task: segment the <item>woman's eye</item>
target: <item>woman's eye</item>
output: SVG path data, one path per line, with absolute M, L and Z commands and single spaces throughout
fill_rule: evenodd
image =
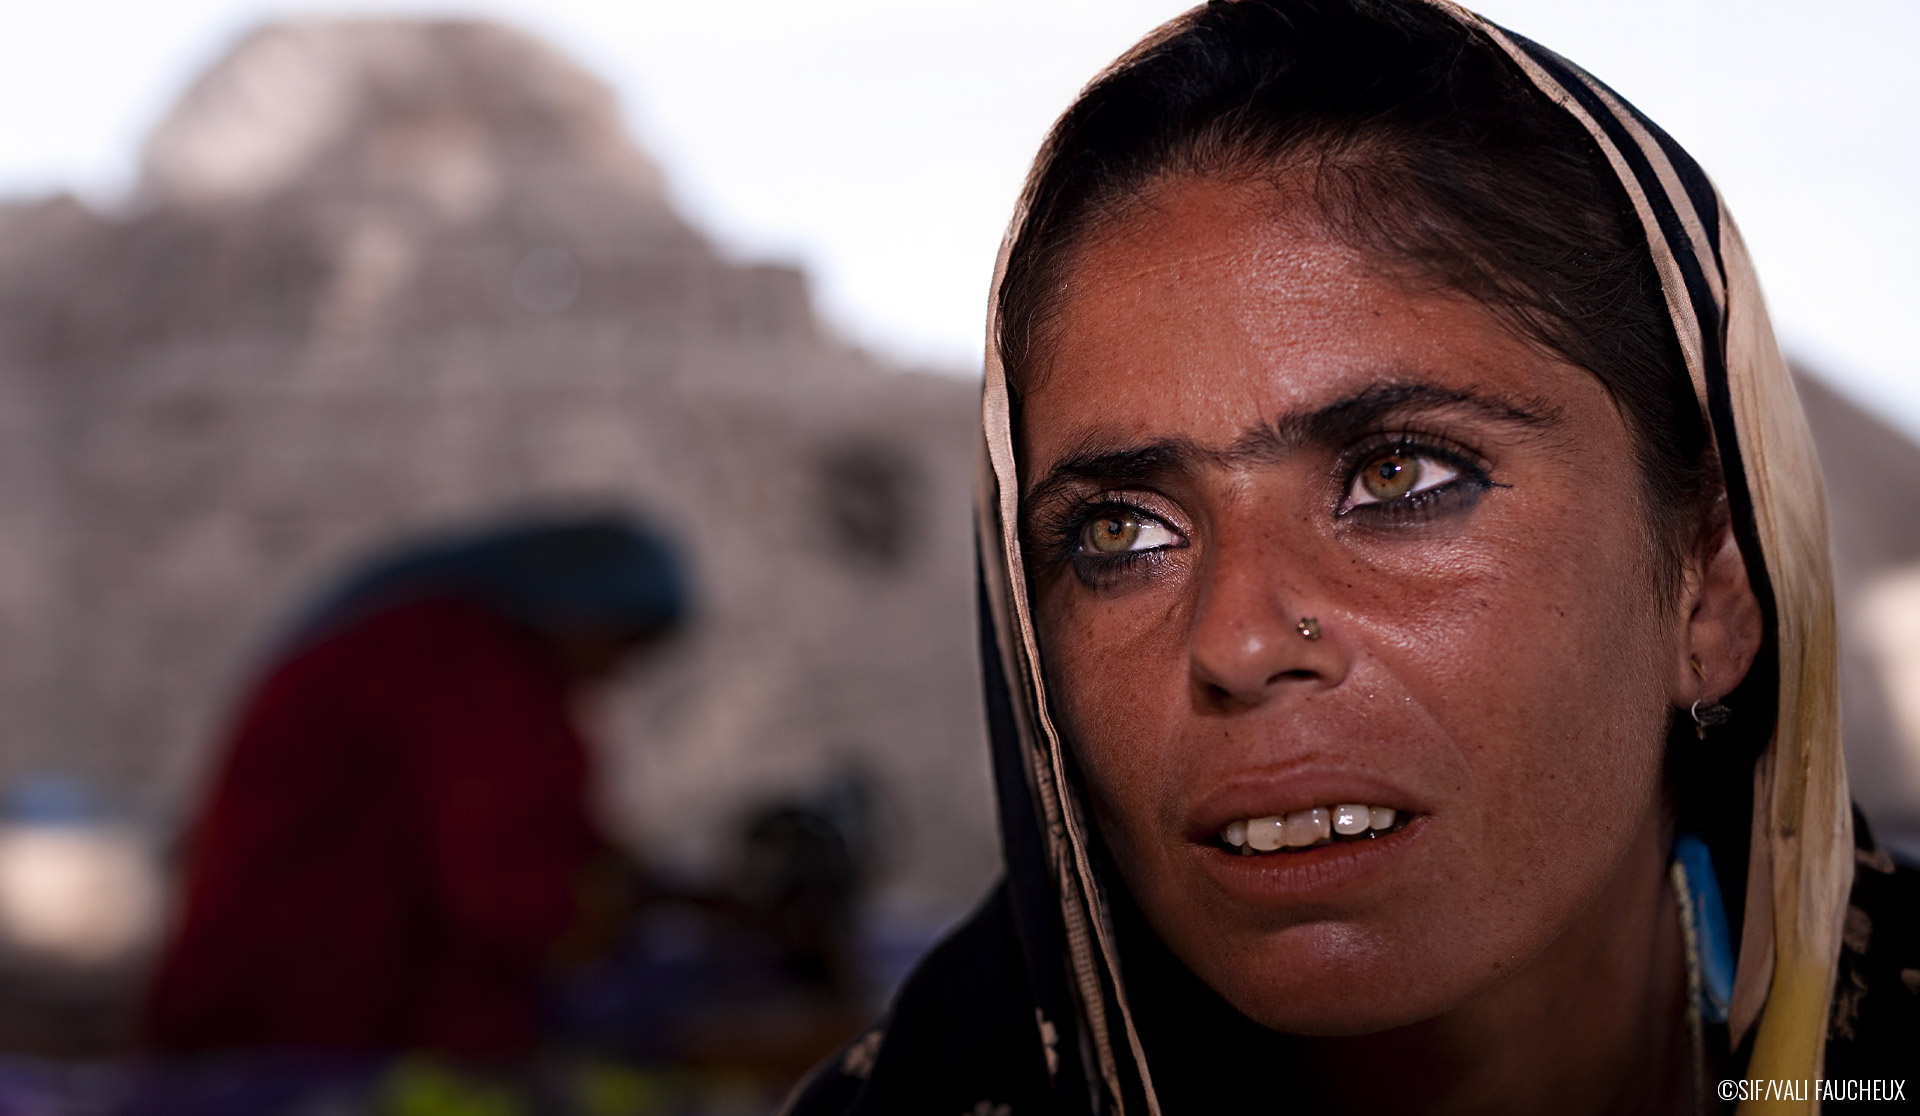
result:
M 1180 536 L 1156 518 L 1130 509 L 1116 507 L 1102 510 L 1087 521 L 1082 531 L 1080 548 L 1083 554 L 1109 556 L 1152 550 L 1180 544 Z
M 1406 498 L 1451 482 L 1461 476 L 1461 470 L 1431 456 L 1409 451 L 1397 451 L 1377 455 L 1364 462 L 1354 479 L 1347 498 L 1347 507 L 1381 503 Z

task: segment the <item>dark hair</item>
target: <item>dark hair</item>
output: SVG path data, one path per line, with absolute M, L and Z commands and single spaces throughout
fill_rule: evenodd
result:
M 1216 0 L 1170 24 L 1093 83 L 1054 126 L 1028 186 L 1026 219 L 1011 247 L 998 297 L 998 342 L 1014 396 L 1042 362 L 1075 251 L 1162 181 L 1189 175 L 1272 180 L 1306 171 L 1320 217 L 1332 234 L 1419 280 L 1460 290 L 1496 311 L 1517 333 L 1594 374 L 1607 388 L 1632 432 L 1664 573 L 1672 574 L 1720 483 L 1718 468 L 1639 219 L 1597 145 L 1574 119 L 1540 95 L 1499 48 L 1449 15 L 1424 3 L 1383 0 Z

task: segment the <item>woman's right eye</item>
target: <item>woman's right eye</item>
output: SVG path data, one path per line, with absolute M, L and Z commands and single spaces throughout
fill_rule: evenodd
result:
M 1348 508 L 1408 499 L 1438 488 L 1459 478 L 1462 470 L 1432 455 L 1408 450 L 1397 450 L 1373 457 L 1356 473 L 1347 498 Z
M 1083 556 L 1114 557 L 1177 546 L 1183 541 L 1179 535 L 1159 519 L 1134 509 L 1116 506 L 1099 509 L 1082 526 L 1078 549 Z

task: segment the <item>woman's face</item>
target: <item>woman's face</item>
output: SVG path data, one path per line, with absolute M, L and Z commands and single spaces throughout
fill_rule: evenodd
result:
M 1597 379 L 1516 339 L 1481 305 L 1447 292 L 1415 289 L 1326 235 L 1275 186 L 1175 181 L 1080 248 L 1022 411 L 1023 535 L 1053 707 L 1086 773 L 1096 818 L 1136 900 L 1160 936 L 1201 978 L 1256 1021 L 1291 1033 L 1358 1034 L 1434 1018 L 1542 965 L 1575 972 L 1606 950 L 1612 911 L 1659 888 L 1662 746 L 1685 620 L 1658 602 L 1656 558 L 1626 425 Z M 1220 836 L 1235 823 L 1348 805 L 1394 810 L 1393 828 L 1308 847 L 1245 856 Z

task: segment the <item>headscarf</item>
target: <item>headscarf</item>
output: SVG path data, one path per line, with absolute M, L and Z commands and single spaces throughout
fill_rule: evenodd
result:
M 1735 1046 L 1751 1038 L 1747 1077 L 1806 1081 L 1820 1077 L 1829 1008 L 1854 862 L 1851 816 L 1838 727 L 1837 648 L 1824 488 L 1807 423 L 1772 330 L 1753 268 L 1736 225 L 1707 176 L 1673 140 L 1605 85 L 1559 55 L 1445 0 L 1405 0 L 1442 11 L 1507 56 L 1541 97 L 1562 109 L 1592 137 L 1632 203 L 1654 262 L 1691 383 L 1724 470 L 1732 527 L 1770 633 L 1743 692 L 1771 683 L 1772 728 L 1753 768 L 1741 934 L 1729 1024 Z M 1047 698 L 1019 537 L 1019 487 L 1013 414 L 994 310 L 989 310 L 983 403 L 984 448 L 977 500 L 986 684 L 1012 904 L 1051 1066 L 1082 1055 L 1100 1107 L 1122 1112 L 1129 1096 L 1158 1112 L 1151 1076 L 1120 968 L 1113 912 L 1098 875 L 1088 805 L 1069 774 L 1071 762 Z M 1043 151 L 1002 245 L 990 307 L 997 308 L 1010 250 L 1022 230 L 1049 153 Z M 1107 72 L 1112 73 L 1182 27 L 1184 16 L 1151 35 Z
M 318 597 L 289 628 L 283 644 L 297 646 L 395 603 L 427 596 L 455 596 L 481 604 L 509 619 L 539 629 L 574 625 L 627 628 L 636 631 L 666 630 L 679 623 L 688 606 L 687 574 L 673 548 L 654 530 L 625 516 L 596 515 L 501 522 L 407 543 L 365 561 Z

